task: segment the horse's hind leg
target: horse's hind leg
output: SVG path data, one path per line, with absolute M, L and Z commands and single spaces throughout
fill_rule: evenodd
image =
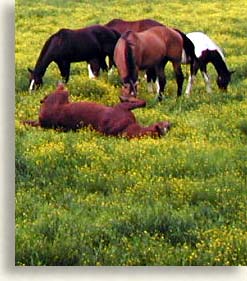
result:
M 182 70 L 181 65 L 182 64 L 178 63 L 173 62 L 173 66 L 175 73 L 178 90 L 177 88 L 177 95 L 178 97 L 182 95 L 182 89 L 183 85 L 184 77 Z
M 153 87 L 152 83 L 155 83 L 156 79 L 157 79 L 156 72 L 154 68 L 150 68 L 146 70 L 146 78 L 148 86 L 148 91 L 149 93 L 153 92 Z
M 89 79 L 93 79 L 99 76 L 100 68 L 100 64 L 98 60 L 96 59 L 92 59 L 94 60 L 90 60 L 88 66 L 88 73 Z
M 166 60 L 164 61 L 160 64 L 161 65 L 156 66 L 155 71 L 156 69 L 156 74 L 158 78 L 158 83 L 157 87 L 158 99 L 160 101 L 162 101 L 163 97 L 164 90 L 166 83 L 166 77 L 164 71 L 165 66 L 167 62 L 167 60 Z

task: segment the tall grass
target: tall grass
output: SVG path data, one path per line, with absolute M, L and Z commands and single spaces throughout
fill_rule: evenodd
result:
M 246 1 L 194 1 L 190 3 L 184 0 L 168 1 L 130 1 L 126 0 L 96 1 L 30 1 L 16 0 L 16 109 L 15 114 L 16 136 L 16 265 L 247 265 L 247 216 L 246 212 L 247 194 L 247 107 L 246 99 L 247 71 L 246 16 L 243 12 L 247 7 Z M 215 84 L 216 74 L 212 66 L 208 66 L 213 88 L 213 94 L 207 94 L 202 77 L 198 75 L 191 97 L 176 99 L 176 87 L 171 66 L 166 67 L 167 83 L 164 102 L 158 104 L 154 102 L 154 95 L 148 94 L 144 80 L 140 80 L 140 97 L 147 101 L 147 108 L 134 110 L 138 121 L 144 125 L 163 120 L 169 120 L 174 124 L 167 136 L 159 139 L 144 138 L 130 141 L 120 138 L 107 137 L 88 129 L 66 133 L 22 126 L 21 121 L 27 119 L 37 119 L 41 99 L 54 88 L 60 77 L 56 64 L 51 64 L 45 75 L 43 88 L 33 94 L 28 92 L 27 67 L 33 67 L 45 40 L 61 27 L 77 28 L 96 23 L 105 23 L 115 17 L 129 19 L 152 18 L 187 32 L 198 30 L 204 31 L 224 49 L 230 69 L 236 70 L 227 93 L 220 92 Z M 109 76 L 104 74 L 94 81 L 88 80 L 86 63 L 76 63 L 71 65 L 71 78 L 67 86 L 72 100 L 91 100 L 111 105 L 118 102 L 120 81 L 116 71 Z M 189 69 L 183 67 L 185 75 Z

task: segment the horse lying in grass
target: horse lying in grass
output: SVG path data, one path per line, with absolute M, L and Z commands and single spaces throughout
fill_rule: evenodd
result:
M 166 121 L 159 122 L 149 126 L 144 127 L 137 123 L 135 116 L 131 111 L 136 108 L 145 107 L 146 103 L 145 101 L 132 97 L 120 97 L 121 102 L 113 107 L 107 106 L 93 102 L 69 102 L 68 95 L 69 95 L 68 91 L 64 89 L 64 85 L 60 84 L 54 92 L 45 97 L 41 102 L 41 106 L 39 114 L 39 121 L 25 121 L 22 123 L 34 126 L 39 126 L 45 128 L 49 128 L 60 129 L 64 131 L 71 130 L 76 130 L 86 126 L 90 126 L 101 133 L 108 136 L 120 136 L 128 138 L 140 137 L 144 136 L 159 137 L 165 134 L 170 128 L 170 123 Z
M 118 32 L 107 27 L 99 25 L 93 25 L 88 27 L 76 30 L 66 29 L 62 29 L 48 38 L 41 51 L 35 66 L 34 70 L 27 68 L 30 74 L 29 85 L 29 90 L 31 91 L 41 86 L 43 82 L 42 80 L 47 68 L 51 62 L 55 62 L 57 64 L 64 82 L 67 83 L 70 75 L 70 64 L 73 62 L 78 62 L 85 61 L 93 65 L 94 71 L 93 75 L 98 77 L 100 69 L 106 72 L 108 68 L 105 59 L 108 55 L 112 60 L 115 45 L 120 36 Z

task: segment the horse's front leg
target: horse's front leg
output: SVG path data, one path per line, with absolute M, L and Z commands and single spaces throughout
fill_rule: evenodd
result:
M 211 93 L 212 92 L 210 80 L 209 76 L 206 69 L 206 65 L 205 68 L 200 69 L 203 77 L 204 78 L 205 86 L 206 84 L 206 89 L 207 93 Z
M 194 61 L 192 63 L 191 61 L 190 68 L 190 74 L 189 76 L 187 85 L 185 93 L 188 97 L 189 96 L 191 92 L 196 76 L 197 72 L 198 72 L 199 66 L 198 62 Z
M 207 61 L 205 59 L 201 58 L 199 60 L 199 67 L 205 83 L 206 87 L 206 91 L 209 93 L 211 93 L 212 92 L 211 87 L 210 78 L 207 72 Z
M 182 89 L 183 85 L 184 77 L 182 70 L 181 65 L 180 63 L 173 62 L 173 66 L 175 73 L 178 90 L 177 88 L 177 95 L 179 98 L 182 94 Z
M 56 61 L 57 64 L 59 68 L 60 72 L 61 75 L 64 82 L 67 83 L 69 79 L 70 73 L 70 62 L 66 61 Z
M 146 70 L 146 75 L 147 85 L 147 89 L 149 93 L 152 93 L 153 91 L 153 82 L 154 84 L 157 78 L 156 73 L 156 72 L 154 68 L 150 68 Z

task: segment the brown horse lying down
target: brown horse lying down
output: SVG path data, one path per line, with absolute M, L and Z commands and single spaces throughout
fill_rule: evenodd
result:
M 154 137 L 163 135 L 170 129 L 170 123 L 166 121 L 156 123 L 147 127 L 143 127 L 137 123 L 134 115 L 130 110 L 141 107 L 145 107 L 146 103 L 145 101 L 132 97 L 120 97 L 121 102 L 118 104 L 112 107 L 107 106 L 93 102 L 69 102 L 68 97 L 68 91 L 64 89 L 64 85 L 59 85 L 55 91 L 44 98 L 41 102 L 41 106 L 39 116 L 39 121 L 25 121 L 22 123 L 34 126 L 40 126 L 44 128 L 57 128 L 65 131 L 70 130 L 76 130 L 85 126 L 90 126 L 94 129 L 106 135 L 127 137 L 128 138 L 139 137 L 147 135 Z

